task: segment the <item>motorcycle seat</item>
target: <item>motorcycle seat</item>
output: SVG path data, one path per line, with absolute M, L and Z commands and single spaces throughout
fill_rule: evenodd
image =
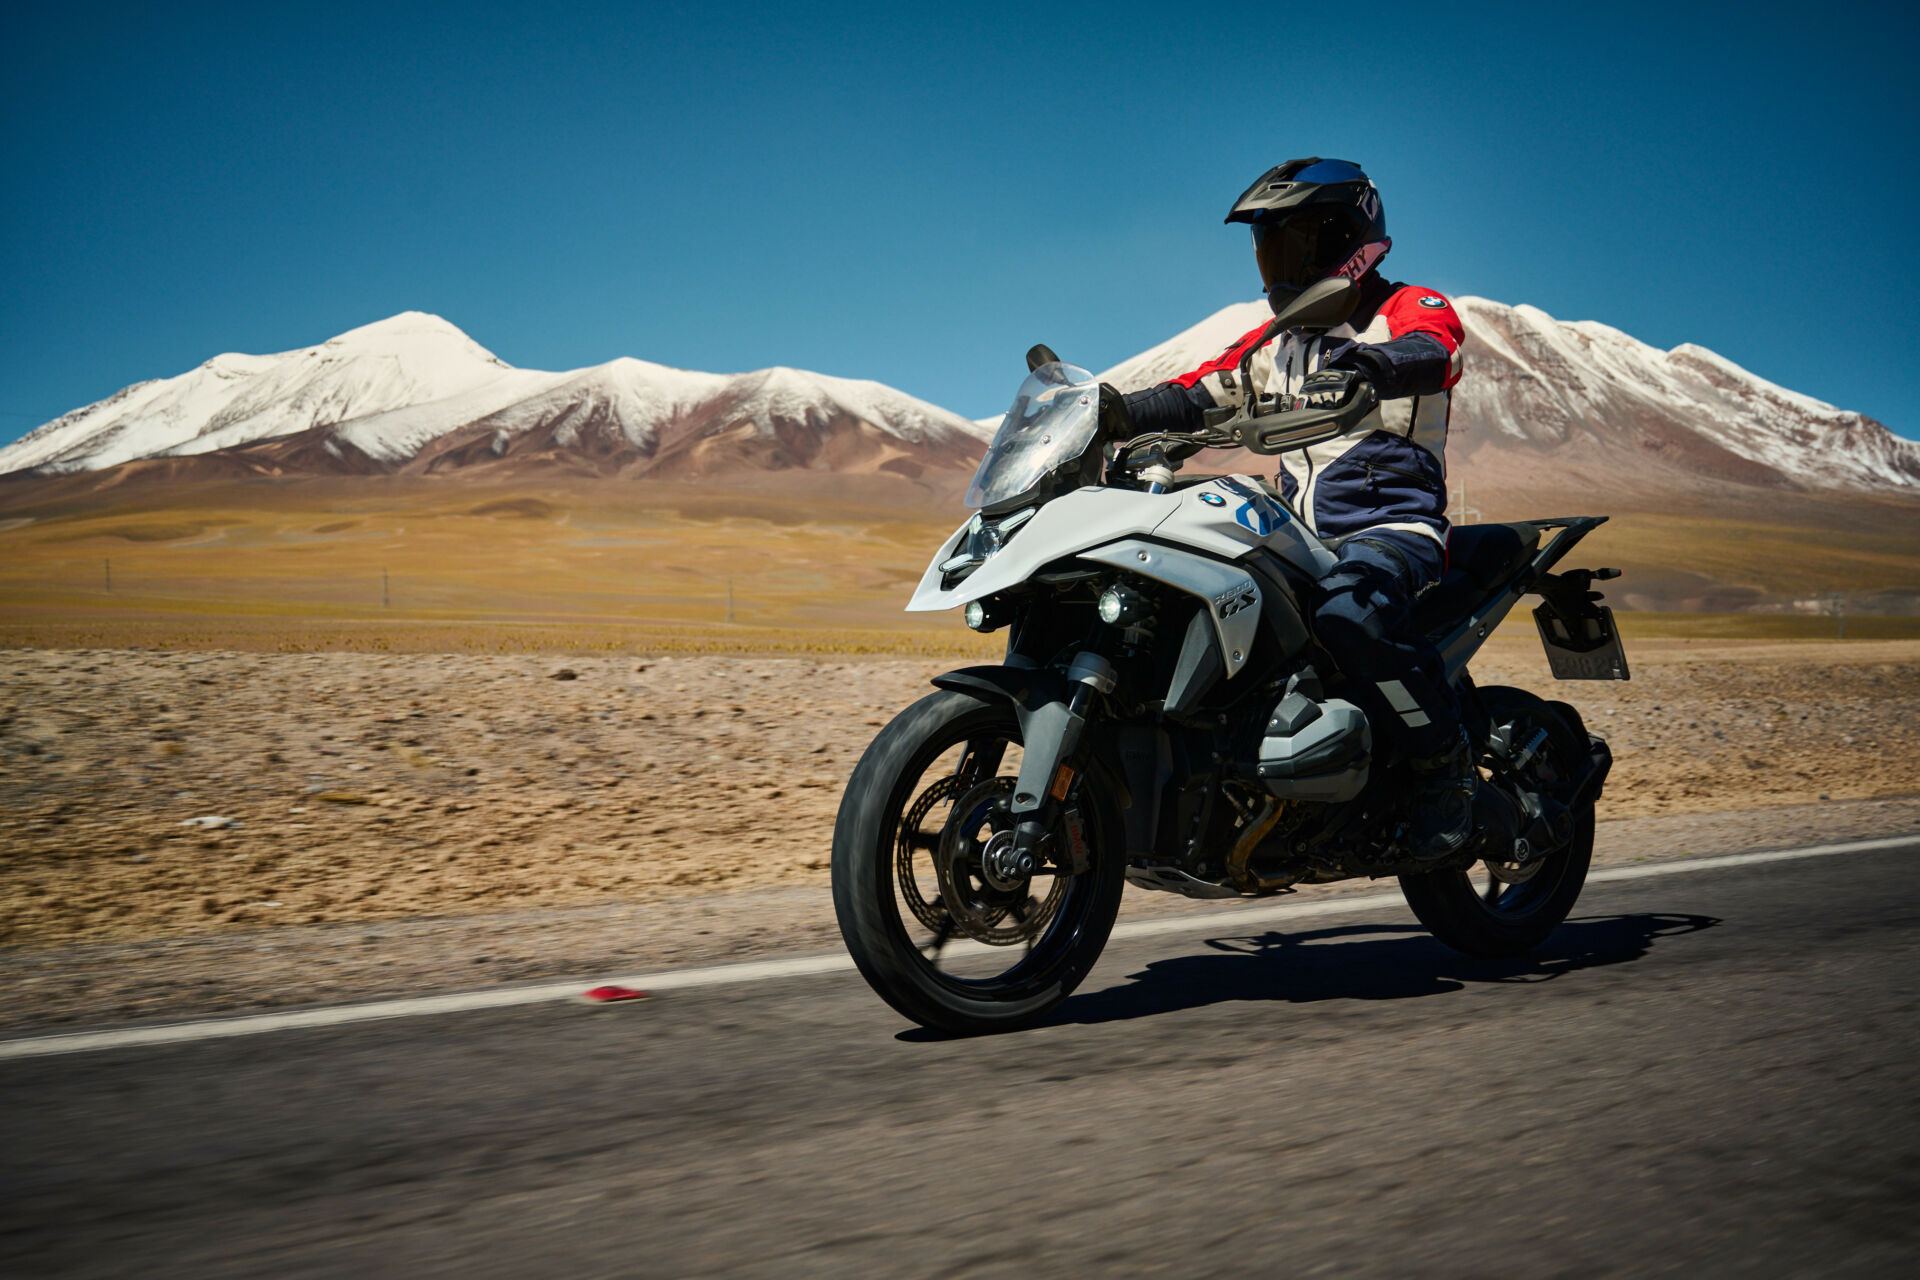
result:
M 1412 612 L 1417 630 L 1429 633 L 1440 629 L 1470 612 L 1492 590 L 1522 566 L 1537 551 L 1541 531 L 1531 524 L 1486 523 L 1451 527 L 1447 540 L 1448 568 L 1438 582 L 1419 597 Z

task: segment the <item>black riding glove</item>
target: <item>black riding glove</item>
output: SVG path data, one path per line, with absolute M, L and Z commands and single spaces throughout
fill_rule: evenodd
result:
M 1359 385 L 1366 380 L 1360 374 L 1348 369 L 1323 369 L 1307 376 L 1302 382 L 1298 395 L 1298 408 L 1333 409 L 1347 404 L 1358 391 Z
M 1429 333 L 1413 332 L 1382 343 L 1349 342 L 1328 348 L 1323 355 L 1322 369 L 1348 369 L 1361 373 L 1371 382 L 1382 399 L 1434 394 L 1444 389 L 1451 370 L 1451 359 L 1446 348 Z

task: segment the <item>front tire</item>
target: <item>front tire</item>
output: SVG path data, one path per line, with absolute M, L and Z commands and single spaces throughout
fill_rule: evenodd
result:
M 1459 952 L 1477 958 L 1508 958 L 1527 954 L 1542 944 L 1571 912 L 1583 888 L 1590 864 L 1595 831 L 1595 806 L 1591 800 L 1572 812 L 1574 831 L 1569 843 L 1533 863 L 1524 881 L 1512 879 L 1517 872 L 1506 864 L 1481 863 L 1468 870 L 1449 869 L 1398 877 L 1403 895 L 1418 919 L 1439 941 Z M 1589 752 L 1585 731 L 1552 705 L 1523 690 L 1498 686 L 1481 689 L 1478 694 L 1495 725 L 1519 722 L 1518 740 L 1524 740 L 1538 729 L 1547 729 L 1548 741 L 1529 770 L 1572 780 Z M 1551 793 L 1552 783 L 1543 775 L 1531 781 Z
M 1111 932 L 1124 886 L 1124 861 L 1116 849 L 1117 813 L 1097 770 L 1084 772 L 1075 799 L 1092 854 L 1088 870 L 1078 875 L 1034 875 L 1029 886 L 996 890 L 953 861 L 951 851 L 966 844 L 968 826 L 980 826 L 1021 738 L 1012 706 L 942 689 L 903 710 L 871 743 L 849 780 L 833 833 L 832 881 L 835 910 L 845 943 L 863 978 L 895 1010 L 923 1026 L 958 1035 L 1014 1030 L 1035 1023 L 1067 998 L 1091 970 Z M 959 898 L 957 913 L 945 904 L 949 893 Z M 935 860 L 946 857 L 944 878 Z

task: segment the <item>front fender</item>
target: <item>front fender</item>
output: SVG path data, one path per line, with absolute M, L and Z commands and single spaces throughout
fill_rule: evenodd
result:
M 969 694 L 987 700 L 1005 700 L 1013 705 L 1025 741 L 1032 716 L 1046 708 L 1066 704 L 1070 690 L 1064 674 L 1050 669 L 1000 666 L 976 666 L 954 670 L 934 677 L 931 682 L 937 688 Z M 1132 798 L 1116 743 L 1117 734 L 1084 735 L 1080 740 L 1079 753 L 1110 789 L 1117 807 L 1123 811 L 1132 809 Z
M 1065 677 L 1058 672 L 1045 669 L 985 665 L 959 669 L 936 676 L 930 681 L 935 687 L 974 694 L 989 699 L 1001 699 L 1014 703 L 1024 729 L 1027 714 L 1050 702 L 1066 700 L 1068 692 Z

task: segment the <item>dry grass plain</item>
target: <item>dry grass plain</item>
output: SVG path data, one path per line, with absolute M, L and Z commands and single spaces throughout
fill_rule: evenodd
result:
M 823 517 L 820 507 L 750 493 L 657 484 L 578 483 L 545 489 L 478 489 L 464 484 L 359 478 L 355 480 L 238 484 L 143 495 L 49 510 L 15 510 L 0 518 L 0 644 L 52 647 L 83 645 L 500 652 L 650 648 L 657 651 L 914 652 L 923 642 L 944 653 L 956 644 L 951 620 L 908 617 L 898 606 L 956 520 L 894 507 L 838 503 Z
M 490 488 L 459 481 L 378 477 L 146 487 L 33 504 L 23 491 L 0 489 L 0 645 L 285 651 L 588 652 L 959 655 L 994 651 L 943 615 L 905 615 L 899 608 L 933 552 L 964 514 L 941 489 L 831 494 L 831 477 L 807 476 L 798 497 L 750 489 L 556 478 L 551 484 Z M 1844 590 L 1857 600 L 1920 598 L 1920 524 L 1905 507 L 1832 516 L 1827 533 L 1754 518 L 1661 512 L 1625 514 L 1588 537 L 1581 562 L 1614 564 L 1628 573 L 1610 594 L 1622 605 L 1688 596 L 1696 605 L 1758 598 L 1809 599 Z M 1637 613 L 1623 621 L 1632 636 L 1821 638 L 1835 635 L 1835 621 L 1801 614 Z M 1846 632 L 1852 638 L 1920 637 L 1920 617 L 1860 616 L 1857 602 Z

